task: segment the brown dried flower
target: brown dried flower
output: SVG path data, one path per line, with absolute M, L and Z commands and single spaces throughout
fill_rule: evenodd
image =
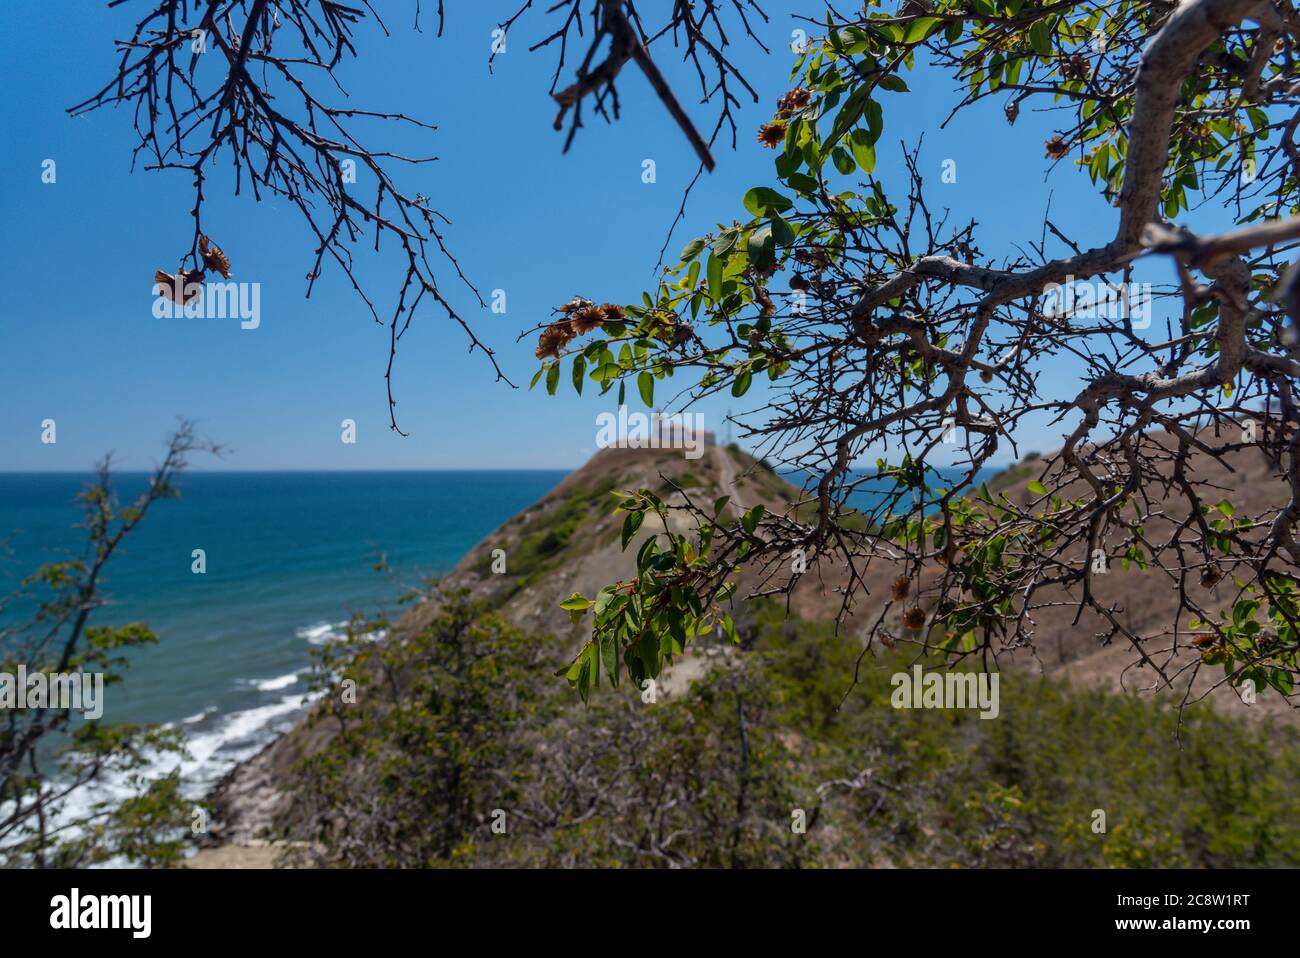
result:
M 535 354 L 538 359 L 543 359 L 547 357 L 558 357 L 560 351 L 576 336 L 576 332 L 569 320 L 559 320 L 542 331 Z
M 783 95 L 778 101 L 778 115 L 787 116 L 805 109 L 811 104 L 812 97 L 809 89 L 798 87 Z
M 783 142 L 787 127 L 785 122 L 774 121 L 765 123 L 760 127 L 757 137 L 758 142 L 767 148 L 775 149 Z
M 605 320 L 604 314 L 600 308 L 592 306 L 580 310 L 574 314 L 570 322 L 576 334 L 581 335 L 601 326 Z
M 1086 56 L 1076 53 L 1061 63 L 1061 72 L 1068 79 L 1084 79 L 1091 73 L 1090 63 Z
M 230 261 L 223 251 L 205 235 L 201 234 L 199 238 L 199 250 L 205 265 L 209 270 L 220 273 L 226 279 L 231 279 Z

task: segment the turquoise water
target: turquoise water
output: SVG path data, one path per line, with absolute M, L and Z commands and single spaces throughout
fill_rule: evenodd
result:
M 194 756 L 182 769 L 201 789 L 293 722 L 305 705 L 303 676 L 313 644 L 322 642 L 357 610 L 372 612 L 388 604 L 422 574 L 444 574 L 498 525 L 542 497 L 564 477 L 564 471 L 192 473 L 180 477 L 181 499 L 158 501 L 109 564 L 103 590 L 112 603 L 95 615 L 100 624 L 144 621 L 161 637 L 159 645 L 134 652 L 125 683 L 106 689 L 104 721 L 180 723 Z M 76 494 L 91 477 L 71 474 L 0 474 L 0 594 L 8 594 L 40 564 L 76 556 L 84 540 Z M 124 474 L 117 481 L 123 501 L 144 489 L 144 474 Z M 206 575 L 191 572 L 193 549 L 206 550 Z M 23 611 L 21 605 L 0 613 L 0 625 L 10 623 Z M 392 574 L 374 571 L 379 552 L 385 553 Z

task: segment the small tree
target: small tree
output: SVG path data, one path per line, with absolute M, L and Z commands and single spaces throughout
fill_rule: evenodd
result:
M 82 719 L 73 704 L 51 700 L 0 709 L 0 863 L 7 867 L 76 867 L 122 856 L 133 862 L 163 866 L 181 855 L 180 827 L 189 823 L 189 807 L 182 798 L 176 773 L 151 780 L 142 774 L 157 754 L 184 750 L 176 730 Z M 0 610 L 20 609 L 35 603 L 34 611 L 20 622 L 0 626 L 0 672 L 9 675 L 75 676 L 82 681 L 98 674 L 109 688 L 122 681 L 123 651 L 159 641 L 141 622 L 118 626 L 93 624 L 103 604 L 102 574 L 124 538 L 138 526 L 155 502 L 180 495 L 174 481 L 193 451 L 220 452 L 219 447 L 196 437 L 192 423 L 183 421 L 168 443 L 166 456 L 150 475 L 148 488 L 126 506 L 120 505 L 113 485 L 110 456 L 99 464 L 94 481 L 78 496 L 85 510 L 86 545 L 82 557 L 43 565 L 23 582 L 22 589 L 0 602 Z M 109 774 L 125 778 L 136 792 L 124 802 L 76 803 L 87 811 L 74 811 L 72 801 Z
M 462 592 L 432 596 L 437 611 L 429 625 L 372 641 L 374 631 L 387 628 L 386 620 L 355 620 L 345 638 L 322 649 L 313 682 L 324 697 L 308 721 L 327 741 L 295 764 L 289 786 L 294 798 L 274 827 L 291 842 L 288 859 L 351 867 L 420 867 L 472 857 L 475 831 L 488 836 L 493 809 L 511 802 L 528 756 L 517 731 L 539 718 L 544 690 L 528 678 L 539 665 L 541 648 Z

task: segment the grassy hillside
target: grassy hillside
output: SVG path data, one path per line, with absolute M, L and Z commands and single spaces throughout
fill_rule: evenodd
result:
M 325 709 L 338 734 L 286 777 L 292 801 L 277 823 L 291 863 L 320 866 L 881 867 L 1161 867 L 1300 866 L 1300 834 L 1291 811 L 1300 776 L 1300 745 L 1291 731 L 1268 735 L 1204 709 L 1180 722 L 1156 703 L 1067 687 L 1050 679 L 1015 672 L 1003 676 L 1000 716 L 986 721 L 974 712 L 893 708 L 890 677 L 913 663 L 892 655 L 868 661 L 850 690 L 858 651 L 824 626 L 789 620 L 772 604 L 751 608 L 743 654 L 703 656 L 709 664 L 688 687 L 647 700 L 633 691 L 602 689 L 583 707 L 561 684 L 538 682 L 539 638 L 511 627 L 462 596 L 447 598 L 426 630 L 385 647 L 366 642 L 335 652 L 328 669 L 365 676 L 357 706 Z
M 1300 864 L 1300 832 L 1289 809 L 1300 780 L 1300 745 L 1291 729 L 1266 720 L 1255 727 L 1202 706 L 1180 715 L 1160 701 L 1081 688 L 1021 661 L 1001 674 L 999 718 L 983 721 L 973 711 L 892 708 L 890 678 L 915 662 L 902 654 L 863 654 L 859 633 L 811 619 L 827 596 L 801 597 L 791 618 L 771 600 L 751 603 L 738 612 L 740 645 L 703 639 L 666 674 L 653 702 L 631 689 L 601 689 L 585 708 L 554 672 L 584 638 L 558 607 L 560 599 L 631 573 L 631 553 L 621 550 L 611 491 L 644 486 L 670 496 L 731 494 L 747 505 L 762 501 L 774 512 L 794 508 L 795 495 L 779 478 L 742 453 L 712 448 L 698 461 L 653 451 L 607 450 L 476 548 L 433 595 L 399 621 L 384 644 L 361 640 L 329 651 L 319 674 L 326 699 L 314 718 L 233 775 L 219 796 L 226 837 L 242 841 L 269 824 L 293 862 L 318 865 L 889 866 L 1204 866 Z M 352 702 L 336 695 L 341 675 L 359 683 Z M 1033 473 L 1028 465 L 1002 482 L 1012 492 Z M 505 571 L 493 571 L 497 549 L 505 553 Z

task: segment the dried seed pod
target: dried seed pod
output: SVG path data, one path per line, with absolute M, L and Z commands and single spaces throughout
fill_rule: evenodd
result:
M 209 270 L 220 273 L 226 279 L 231 279 L 230 261 L 223 251 L 205 235 L 199 235 L 199 250 L 205 265 Z
M 918 607 L 912 607 L 907 610 L 903 617 L 903 623 L 907 629 L 918 631 L 924 627 L 926 616 L 923 610 Z
M 908 595 L 910 587 L 910 578 L 904 575 L 897 578 L 894 582 L 892 588 L 892 595 L 895 600 L 901 600 Z
M 161 295 L 178 304 L 186 305 L 197 300 L 202 294 L 202 285 L 205 280 L 205 274 L 201 271 L 192 271 L 180 270 L 174 275 L 158 269 L 155 273 L 155 286 L 161 288 Z

